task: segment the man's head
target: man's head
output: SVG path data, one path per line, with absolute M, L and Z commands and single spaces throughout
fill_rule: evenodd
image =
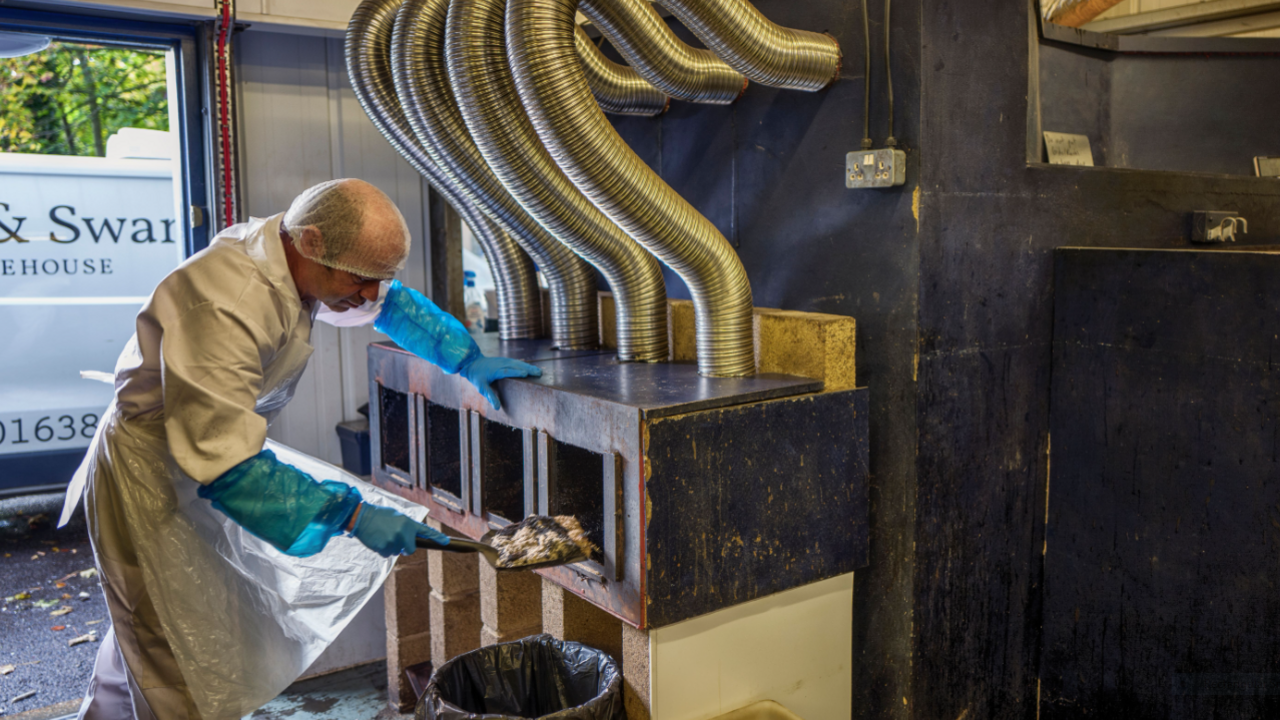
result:
M 290 270 L 303 298 L 319 300 L 335 310 L 342 311 L 377 298 L 379 281 L 390 278 L 404 266 L 410 248 L 410 235 L 402 215 L 387 196 L 371 184 L 358 179 L 341 179 L 320 184 L 308 189 L 294 200 L 282 221 L 282 238 L 296 253 L 290 253 Z

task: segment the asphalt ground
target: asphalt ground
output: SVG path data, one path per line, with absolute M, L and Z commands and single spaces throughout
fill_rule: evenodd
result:
M 12 498 L 0 498 L 0 718 L 21 714 L 49 706 L 70 703 L 82 696 L 90 678 L 99 643 L 110 625 L 97 571 L 84 578 L 80 573 L 95 567 L 82 510 L 65 529 L 54 528 L 62 502 L 62 493 Z M 93 632 L 96 639 L 71 647 L 68 641 Z M 12 703 L 12 699 L 34 692 L 35 694 Z M 72 609 L 59 616 L 50 615 L 65 608 Z

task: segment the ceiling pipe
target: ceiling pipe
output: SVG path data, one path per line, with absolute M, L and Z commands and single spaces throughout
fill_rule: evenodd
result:
M 752 295 L 747 275 L 736 253 L 715 226 L 658 177 L 624 142 L 601 112 L 588 87 L 574 44 L 576 0 L 510 0 L 506 8 L 506 36 L 510 65 L 520 97 L 539 136 L 566 175 L 606 215 L 681 276 L 689 288 L 695 307 L 698 372 L 708 376 L 743 376 L 755 374 Z M 501 0 L 453 0 L 488 10 L 487 24 L 502 16 Z
M 390 32 L 389 28 L 401 0 L 365 0 L 354 13 L 348 27 L 345 43 L 346 64 L 353 89 L 360 104 L 377 129 L 459 214 L 483 247 L 495 279 L 499 321 L 499 335 L 503 340 L 542 337 L 541 293 L 532 261 L 512 239 L 456 192 L 448 179 L 417 144 L 393 91 L 388 62 Z
M 685 25 L 701 42 L 729 65 L 755 82 L 768 86 L 794 90 L 815 91 L 826 87 L 839 77 L 842 55 L 838 41 L 830 35 L 782 27 L 772 22 L 745 0 L 657 0 Z
M 508 65 L 504 37 L 503 0 L 452 0 L 448 5 L 444 42 L 448 77 L 458 103 L 458 110 L 481 156 L 501 184 L 523 208 L 557 238 L 602 270 L 615 295 L 617 314 L 618 356 L 623 361 L 664 361 L 669 357 L 665 285 L 658 262 L 582 195 L 547 152 L 520 103 Z M 582 76 L 581 61 L 573 55 L 573 70 Z M 587 89 L 586 99 L 599 111 L 594 98 Z M 438 8 L 442 3 L 432 0 L 421 6 Z
M 647 0 L 583 0 L 579 9 L 641 77 L 674 99 L 707 104 L 732 104 L 745 90 L 748 80 L 708 50 L 692 47 L 680 40 Z
M 666 94 L 645 80 L 631 67 L 614 62 L 606 56 L 579 25 L 575 35 L 575 41 L 589 87 L 600 106 L 606 113 L 624 115 L 653 116 L 664 113 L 669 107 L 670 99 Z
M 526 213 L 494 177 L 469 136 L 450 87 L 443 59 L 443 39 L 448 0 L 406 0 L 397 12 L 391 40 L 391 66 L 394 85 L 407 118 L 421 146 L 461 194 L 520 243 L 544 268 L 556 268 L 559 284 L 565 288 L 560 305 L 552 304 L 552 322 L 562 332 L 555 338 L 558 348 L 593 348 L 599 345 L 598 314 L 595 275 L 591 267 Z

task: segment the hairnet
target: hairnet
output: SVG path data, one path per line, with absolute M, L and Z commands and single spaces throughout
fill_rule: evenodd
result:
M 377 188 L 361 181 L 333 180 L 313 186 L 295 198 L 284 217 L 283 222 L 300 254 L 324 266 L 344 270 L 367 278 L 388 279 L 404 266 L 409 253 L 410 235 L 402 215 L 389 198 Z M 320 252 L 310 251 L 300 243 L 303 227 L 314 226 L 320 233 Z

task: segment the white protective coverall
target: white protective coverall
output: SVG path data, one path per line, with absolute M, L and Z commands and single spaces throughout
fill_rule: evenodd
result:
M 89 530 L 112 621 L 80 717 L 90 720 L 179 719 L 229 720 L 243 717 L 280 693 L 315 660 L 382 584 L 393 564 L 349 537 L 334 537 L 322 552 L 307 558 L 290 557 L 252 535 L 196 495 L 198 488 L 263 450 L 269 423 L 289 400 L 313 350 L 309 342 L 313 318 L 330 319 L 343 326 L 373 321 L 380 303 L 339 314 L 302 303 L 288 269 L 277 216 L 230 227 L 161 281 L 137 317 L 136 332 L 118 361 L 115 374 L 116 395 L 67 494 L 63 525 L 84 493 Z M 356 486 L 367 502 L 393 507 L 420 521 L 426 510 L 383 492 L 333 466 L 269 442 L 277 457 L 320 480 L 334 479 Z

